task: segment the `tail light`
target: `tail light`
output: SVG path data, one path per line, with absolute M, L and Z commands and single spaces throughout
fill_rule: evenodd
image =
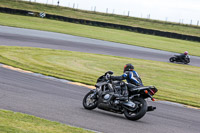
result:
M 153 88 L 154 89 L 150 89 L 150 94 L 153 95 L 157 92 L 157 89 Z

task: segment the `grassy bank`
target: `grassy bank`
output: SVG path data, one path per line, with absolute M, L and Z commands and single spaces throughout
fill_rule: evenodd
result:
M 68 126 L 67 125 L 56 122 L 53 122 L 43 119 L 33 116 L 20 113 L 12 112 L 13 111 L 0 110 L 0 132 L 3 133 L 91 133 L 93 132 L 89 131 L 79 128 Z
M 121 75 L 124 64 L 129 63 L 133 63 L 137 71 L 140 75 L 145 85 L 155 85 L 159 90 L 157 94 L 156 93 L 156 98 L 162 99 L 194 106 L 200 107 L 200 84 L 200 68 L 192 66 L 187 65 L 183 65 L 153 61 L 136 59 L 132 58 L 119 57 L 85 53 L 60 50 L 42 49 L 37 48 L 15 47 L 10 47 L 0 46 L 0 62 L 6 64 L 35 72 L 70 80 L 87 84 L 94 85 L 97 78 L 105 72 L 105 71 L 110 70 L 114 71 L 116 73 L 113 75 Z
M 175 52 L 181 53 L 185 51 L 185 50 L 189 51 L 189 54 L 194 55 L 200 56 L 200 43 L 198 42 L 194 42 L 175 39 L 168 38 L 142 34 L 131 32 L 119 30 L 90 26 L 71 23 L 64 22 L 60 21 L 44 19 L 40 18 L 24 16 L 6 14 L 0 13 L 0 25 L 4 25 L 18 27 L 34 29 L 63 33 L 92 38 L 116 42 L 123 43 L 145 47 Z
M 52 14 L 65 16 L 75 18 L 90 20 L 119 24 L 131 26 L 140 27 L 145 28 L 172 32 L 184 34 L 189 35 L 200 36 L 200 27 L 198 26 L 182 25 L 184 24 L 173 23 L 162 21 L 153 20 L 140 18 L 123 16 L 118 15 L 101 13 L 97 12 L 86 11 L 69 8 L 54 6 L 43 4 L 34 3 L 30 2 L 26 2 L 18 0 L 1 0 L 0 2 L 0 6 L 3 7 L 7 7 L 11 8 L 29 10 L 39 12 L 44 12 Z

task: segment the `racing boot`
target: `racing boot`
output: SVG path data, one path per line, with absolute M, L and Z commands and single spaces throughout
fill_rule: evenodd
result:
M 123 87 L 122 95 L 124 95 L 120 97 L 120 99 L 126 102 L 128 102 L 129 98 L 128 95 L 128 91 L 127 87 Z

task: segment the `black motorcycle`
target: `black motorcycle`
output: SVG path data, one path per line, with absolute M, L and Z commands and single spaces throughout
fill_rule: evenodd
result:
M 158 90 L 153 86 L 149 86 L 135 87 L 137 86 L 132 87 L 128 86 L 128 84 L 122 81 L 114 81 L 108 78 L 109 77 L 114 73 L 112 71 L 108 71 L 103 75 L 98 78 L 96 85 L 95 84 L 96 89 L 92 90 L 86 94 L 84 98 L 83 99 L 83 105 L 85 109 L 91 110 L 96 108 L 97 107 L 100 109 L 116 113 L 124 114 L 127 119 L 132 120 L 137 120 L 141 118 L 145 115 L 147 111 L 152 111 L 156 109 L 156 107 L 151 106 L 147 106 L 147 103 L 145 99 L 149 98 L 153 101 L 156 100 L 152 97 Z M 120 94 L 123 86 L 127 86 L 129 91 L 129 96 L 128 100 L 124 101 L 120 100 Z
M 186 64 L 190 63 L 190 57 L 191 56 L 187 55 L 186 56 L 182 61 L 179 56 L 179 55 L 175 55 L 168 60 L 171 62 L 178 62 Z

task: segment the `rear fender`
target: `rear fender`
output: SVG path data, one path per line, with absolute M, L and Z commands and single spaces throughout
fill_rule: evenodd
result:
M 154 94 L 158 91 L 156 87 L 152 86 L 146 86 L 138 88 L 139 93 L 140 92 L 146 90 L 150 91 L 151 93 L 152 89 L 154 91 L 152 93 Z
M 153 88 L 156 88 L 153 86 L 141 86 L 143 87 L 138 87 L 130 89 L 131 92 L 138 92 L 138 93 L 145 90 Z
M 140 97 L 144 98 L 144 99 L 149 97 L 154 101 L 155 100 L 152 96 L 158 91 L 156 87 L 152 86 L 145 86 L 141 87 L 135 88 L 131 90 L 132 94 L 135 94 L 129 97 L 131 98 L 138 97 Z

